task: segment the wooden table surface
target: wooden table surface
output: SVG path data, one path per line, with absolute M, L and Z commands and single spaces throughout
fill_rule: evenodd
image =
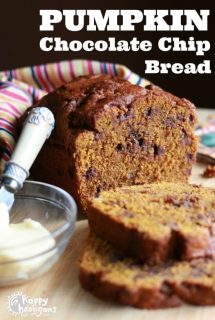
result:
M 49 314 L 38 317 L 39 319 L 70 320 L 92 320 L 117 320 L 121 319 L 126 320 L 211 320 L 215 319 L 215 307 L 207 307 L 185 306 L 177 308 L 153 311 L 143 310 L 139 310 L 131 307 L 127 307 L 101 301 L 83 290 L 80 286 L 78 278 L 78 274 L 77 261 L 88 233 L 88 226 L 86 221 L 79 221 L 76 225 L 76 230 L 64 254 L 51 270 L 39 278 L 30 282 L 17 286 L 13 286 L 0 289 L 0 320 L 7 320 L 16 318 L 8 311 L 8 296 L 20 292 L 32 298 L 40 297 L 48 298 L 48 305 L 56 308 L 56 313 Z M 200 176 L 206 165 L 198 163 L 193 169 L 192 175 L 190 181 L 211 187 L 215 187 L 215 179 L 205 179 Z M 200 119 L 202 122 L 210 112 L 204 111 L 199 111 Z M 21 317 L 24 319 L 36 319 L 36 316 Z M 16 319 L 22 318 L 17 316 Z

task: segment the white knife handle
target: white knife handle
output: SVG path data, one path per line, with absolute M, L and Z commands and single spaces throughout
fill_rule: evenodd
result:
M 39 107 L 31 110 L 31 111 L 26 120 L 22 131 L 10 161 L 18 165 L 28 172 L 32 165 L 43 145 L 47 138 L 49 137 L 54 126 L 54 116 L 50 110 L 44 107 Z
M 46 140 L 50 135 L 55 123 L 53 114 L 48 108 L 44 107 L 38 107 L 31 110 L 26 120 L 24 125 L 20 136 L 14 151 L 10 160 L 7 164 L 5 170 L 3 174 L 3 183 L 8 184 L 9 180 L 16 180 L 13 183 L 13 188 L 11 184 L 13 182 L 10 181 L 11 189 L 16 189 L 20 188 L 25 180 L 29 174 L 29 170 Z

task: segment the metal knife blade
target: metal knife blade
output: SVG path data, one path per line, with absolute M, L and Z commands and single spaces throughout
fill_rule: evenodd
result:
M 7 207 L 7 208 L 9 212 L 14 202 L 14 193 L 11 192 L 6 189 L 5 186 L 2 186 L 0 189 L 0 203 L 4 203 Z

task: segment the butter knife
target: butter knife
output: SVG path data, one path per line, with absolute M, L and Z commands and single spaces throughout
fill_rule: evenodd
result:
M 20 136 L 10 160 L 6 165 L 2 177 L 0 192 L 0 204 L 3 204 L 7 206 L 7 210 L 10 211 L 14 201 L 14 194 L 20 189 L 21 189 L 24 182 L 29 175 L 29 171 L 33 163 L 47 138 L 49 137 L 54 127 L 55 122 L 54 117 L 52 113 L 48 108 L 44 107 L 38 107 L 32 109 L 27 117 L 25 122 Z

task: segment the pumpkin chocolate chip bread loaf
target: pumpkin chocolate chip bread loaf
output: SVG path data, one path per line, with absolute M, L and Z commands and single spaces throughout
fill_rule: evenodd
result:
M 215 190 L 181 183 L 171 183 L 165 182 L 139 186 L 122 187 L 115 190 L 103 191 L 98 198 L 94 199 L 88 211 L 88 216 L 90 229 L 99 236 L 108 241 L 128 255 L 133 255 L 144 261 L 151 263 L 159 263 L 168 259 L 184 260 L 188 260 L 199 257 L 215 257 Z
M 196 154 L 197 142 L 194 133 L 194 127 L 196 120 L 194 105 L 185 99 L 180 99 L 152 85 L 145 88 L 137 86 L 119 78 L 106 75 L 80 77 L 45 96 L 38 105 L 49 107 L 53 111 L 56 121 L 56 126 L 51 138 L 47 141 L 32 170 L 33 178 L 52 183 L 64 188 L 75 197 L 82 210 L 86 210 L 89 199 L 96 196 L 103 190 L 125 185 L 133 185 L 156 181 L 187 181 Z
M 81 283 L 84 288 L 100 298 L 114 301 L 140 308 L 160 308 L 175 307 L 180 305 L 185 302 L 198 305 L 211 305 L 215 304 L 215 261 L 208 259 L 198 259 L 187 262 L 186 261 L 180 262 L 169 261 L 168 263 L 153 266 L 149 266 L 131 258 L 127 258 L 115 249 L 109 244 L 92 234 L 87 243 L 86 247 L 80 260 L 79 275 Z

